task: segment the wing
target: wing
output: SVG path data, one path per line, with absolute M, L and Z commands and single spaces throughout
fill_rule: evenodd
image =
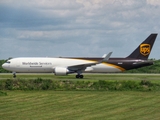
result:
M 71 71 L 82 71 L 86 69 L 86 68 L 97 64 L 101 64 L 100 63 L 108 61 L 112 53 L 111 51 L 110 54 L 109 52 L 107 56 L 105 53 L 105 56 L 104 54 L 102 58 L 104 58 L 102 60 L 91 63 L 81 64 L 72 66 L 68 66 L 68 69 Z

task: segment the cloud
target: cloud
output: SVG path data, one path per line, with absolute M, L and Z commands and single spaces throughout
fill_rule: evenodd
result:
M 124 57 L 131 53 L 150 33 L 156 32 L 156 33 L 160 30 L 159 26 L 160 16 L 159 18 L 160 9 L 158 1 L 154 0 L 143 0 L 139 1 L 127 0 L 86 0 L 63 0 L 63 2 L 58 0 L 40 0 L 42 1 L 34 0 L 28 0 L 24 1 L 18 0 L 0 0 L 0 35 L 1 45 L 0 58 L 2 59 L 10 57 L 27 56 L 100 56 L 113 50 L 113 57 Z M 159 42 L 158 39 L 154 47 L 156 49 L 152 53 L 152 57 L 156 58 L 160 58 L 155 52 L 160 49 L 157 45 Z
M 159 0 L 147 0 L 147 4 L 149 4 L 155 6 L 159 6 L 160 5 Z

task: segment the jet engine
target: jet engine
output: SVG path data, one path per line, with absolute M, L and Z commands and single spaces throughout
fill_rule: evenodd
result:
M 67 75 L 69 72 L 70 71 L 66 68 L 61 67 L 57 67 L 54 69 L 55 75 Z

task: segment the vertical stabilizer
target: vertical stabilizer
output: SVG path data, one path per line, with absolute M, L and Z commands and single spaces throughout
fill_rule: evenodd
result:
M 140 59 L 147 60 L 150 54 L 154 43 L 157 36 L 157 34 L 150 34 L 152 35 L 148 36 L 148 38 L 146 38 L 133 52 L 126 58 L 131 58 Z

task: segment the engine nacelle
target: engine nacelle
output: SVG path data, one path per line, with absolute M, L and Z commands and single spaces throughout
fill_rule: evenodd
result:
M 67 75 L 69 71 L 67 68 L 59 67 L 57 67 L 54 69 L 55 75 Z

